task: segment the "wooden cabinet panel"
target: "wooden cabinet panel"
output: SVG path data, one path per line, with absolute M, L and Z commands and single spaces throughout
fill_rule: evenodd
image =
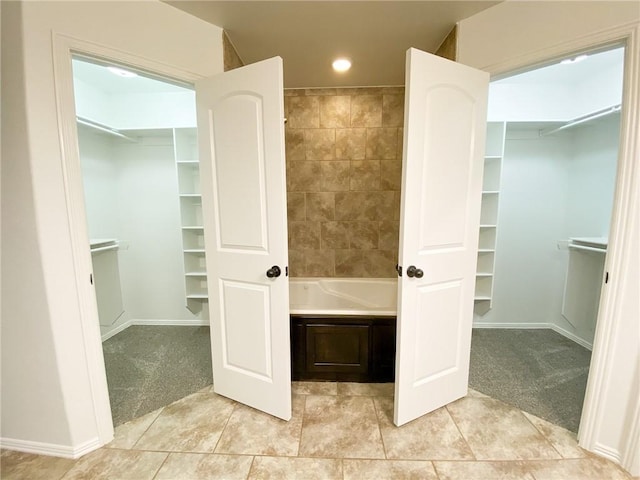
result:
M 319 317 L 291 316 L 291 342 L 292 380 L 326 380 L 360 382 L 390 382 L 394 380 L 395 368 L 395 341 L 396 317 Z

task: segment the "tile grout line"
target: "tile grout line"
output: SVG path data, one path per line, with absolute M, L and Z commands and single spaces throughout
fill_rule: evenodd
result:
M 376 397 L 372 397 L 372 399 L 374 410 L 376 417 L 376 422 L 378 426 L 378 430 L 380 435 L 384 455 L 386 460 L 390 460 L 389 459 L 385 442 L 381 432 L 382 428 L 381 429 L 380 421 L 379 412 L 376 406 L 375 398 L 378 398 Z
M 227 427 L 230 420 L 236 409 L 236 407 L 240 404 L 234 400 L 234 404 L 232 409 L 224 425 L 216 442 L 216 444 L 211 453 L 216 453 L 216 451 L 219 445 L 219 443 Z
M 305 395 L 301 395 L 303 404 L 302 407 L 302 413 L 301 411 L 302 416 L 300 424 L 300 428 L 298 438 L 296 453 L 294 457 L 299 459 L 300 448 L 302 436 L 302 433 L 304 425 L 304 420 L 306 408 L 306 404 L 307 396 Z
M 478 461 L 478 459 L 475 452 L 472 448 L 467 439 L 461 430 L 459 426 L 454 417 L 449 410 L 448 405 L 445 405 L 444 407 L 447 413 L 453 422 L 461 437 L 467 446 L 473 457 L 474 461 Z
M 170 453 L 167 453 L 163 461 L 158 468 L 153 476 L 151 480 L 155 480 L 160 472 L 160 471 L 166 463 L 169 457 L 172 453 L 173 452 L 168 452 Z
M 256 456 L 254 455 L 252 458 L 251 464 L 246 477 L 244 478 L 247 480 L 251 477 L 251 474 L 256 460 Z
M 538 432 L 543 438 L 546 443 L 555 451 L 557 452 L 560 457 L 560 459 L 567 459 L 562 454 L 549 439 L 539 428 L 535 425 L 523 411 L 519 409 L 519 410 L 528 423 L 533 426 L 534 430 Z
M 153 425 L 162 414 L 163 413 L 166 406 L 162 407 L 154 419 L 144 431 L 133 444 L 131 447 L 127 448 L 127 450 L 139 450 L 136 447 L 144 435 L 150 430 Z

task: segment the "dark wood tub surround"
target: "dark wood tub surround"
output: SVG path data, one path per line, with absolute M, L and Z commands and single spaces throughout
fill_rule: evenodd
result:
M 292 380 L 321 380 L 363 382 L 394 382 L 395 365 L 396 318 L 375 316 L 337 316 L 291 315 Z

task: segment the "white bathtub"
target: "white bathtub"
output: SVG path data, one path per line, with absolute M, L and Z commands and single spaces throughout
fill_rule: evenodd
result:
M 356 278 L 352 279 L 338 278 L 295 278 L 290 278 L 290 313 L 298 315 L 358 315 L 397 316 L 397 279 L 391 278 Z

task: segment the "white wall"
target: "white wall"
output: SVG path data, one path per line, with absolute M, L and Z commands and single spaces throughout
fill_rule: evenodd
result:
M 496 255 L 492 309 L 487 314 L 476 318 L 475 324 L 528 324 L 532 326 L 551 322 L 559 313 L 561 309 L 567 253 L 557 249 L 557 241 L 567 238 L 566 225 L 568 201 L 568 168 L 571 157 L 571 145 L 566 136 L 540 138 L 536 130 L 516 130 L 508 126 L 502 169 L 496 251 Z
M 209 76 L 222 72 L 221 29 L 159 2 L 3 2 L 2 25 L 3 72 L 2 175 L 2 299 L 2 446 L 76 455 L 100 445 L 93 391 L 87 367 L 90 360 L 87 356 L 72 250 L 63 173 L 55 94 L 52 31 L 136 55 L 201 76 Z
M 633 29 L 635 33 L 632 44 L 634 63 L 629 65 L 627 91 L 629 105 L 636 105 L 640 96 L 638 84 L 639 68 L 637 60 L 640 49 L 640 10 L 635 2 L 523 2 L 507 1 L 458 23 L 458 60 L 462 63 L 489 71 L 494 75 L 548 60 L 552 56 L 556 56 L 617 38 L 620 31 Z M 638 322 L 640 306 L 638 302 L 640 233 L 638 222 L 640 215 L 640 168 L 627 170 L 627 184 L 617 186 L 630 192 L 628 209 L 619 213 L 624 216 L 617 224 L 626 228 L 626 243 L 618 246 L 617 256 L 610 260 L 619 270 L 611 271 L 611 284 L 615 283 L 615 304 L 606 305 L 605 313 L 611 321 L 611 330 L 599 329 L 595 336 L 603 339 L 612 338 L 594 356 L 591 370 L 599 373 L 596 378 L 590 378 L 587 388 L 587 396 L 593 402 L 586 408 L 588 415 L 586 428 L 579 433 L 581 441 L 586 448 L 620 461 L 636 475 L 640 474 L 637 449 L 638 421 L 636 416 L 640 381 L 638 377 Z M 626 145 L 629 157 L 623 159 L 626 165 L 633 165 L 637 154 L 639 117 L 637 110 L 629 111 L 629 141 Z M 628 447 L 635 444 L 637 450 L 627 455 Z M 599 359 L 600 351 L 606 355 Z
M 119 176 L 117 200 L 120 216 L 118 235 L 125 247 L 119 251 L 124 305 L 132 320 L 193 320 L 197 318 L 186 307 L 179 199 L 172 137 L 141 137 L 139 143 L 133 144 L 118 141 L 114 142 L 113 153 L 118 165 Z

